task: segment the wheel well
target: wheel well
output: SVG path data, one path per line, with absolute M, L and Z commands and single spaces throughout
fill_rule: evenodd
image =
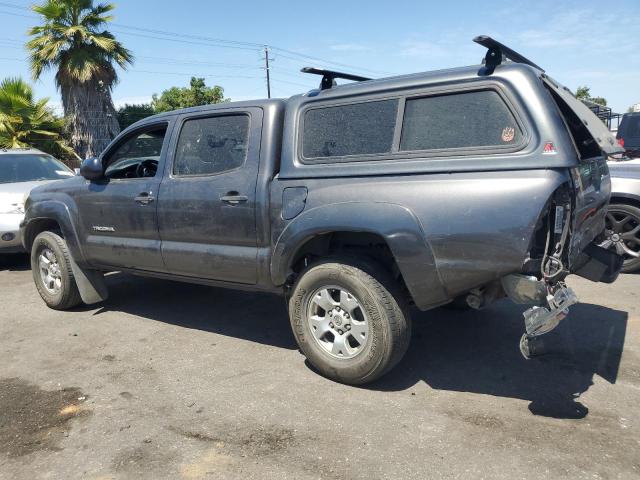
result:
M 45 231 L 50 231 L 54 232 L 63 237 L 60 225 L 56 220 L 48 219 L 37 219 L 30 222 L 28 227 L 26 231 L 25 241 L 27 249 L 30 250 L 34 240 L 36 236 Z
M 631 205 L 637 208 L 640 208 L 640 199 L 633 198 L 627 197 L 617 196 L 613 195 L 610 200 L 610 204 L 624 204 Z
M 381 265 L 399 282 L 404 291 L 408 293 L 403 277 L 392 253 L 385 239 L 381 235 L 365 232 L 331 232 L 318 235 L 308 240 L 298 249 L 289 266 L 290 274 L 287 283 L 292 284 L 300 272 L 308 265 L 320 258 L 332 255 L 343 254 L 362 257 L 369 257 Z

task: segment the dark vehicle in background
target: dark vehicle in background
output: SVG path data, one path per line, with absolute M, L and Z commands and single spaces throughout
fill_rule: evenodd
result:
M 50 155 L 35 149 L 0 149 L 0 254 L 20 252 L 25 251 L 21 242 L 19 232 L 19 227 L 24 217 L 24 203 L 31 189 L 35 187 L 51 181 L 64 179 L 74 176 L 74 172 L 61 162 Z
M 593 113 L 537 65 L 487 36 L 474 39 L 488 49 L 483 65 L 373 80 L 326 70 L 304 69 L 322 76 L 320 88 L 291 98 L 220 104 L 155 115 L 133 125 L 120 134 L 99 158 L 84 161 L 80 177 L 34 189 L 29 198 L 21 232 L 24 246 L 30 250 L 35 284 L 46 305 L 59 310 L 101 301 L 108 295 L 103 272 L 118 271 L 225 287 L 281 293 L 286 297 L 293 332 L 302 352 L 321 373 L 340 382 L 360 384 L 372 381 L 392 368 L 405 354 L 411 334 L 410 305 L 424 311 L 456 301 L 479 309 L 504 296 L 532 307 L 525 312 L 525 331 L 519 348 L 530 356 L 532 339 L 553 329 L 577 300 L 563 280 L 571 272 L 596 281 L 613 282 L 623 261 L 611 251 L 600 247 L 611 186 L 606 157 L 622 149 Z M 336 79 L 356 80 L 349 85 L 336 86 Z
M 612 189 L 611 200 L 606 220 L 606 235 L 607 239 L 603 246 L 611 248 L 624 257 L 623 272 L 634 272 L 640 270 L 640 160 L 622 160 L 609 162 L 609 168 L 611 173 Z
M 632 112 L 630 113 L 625 113 L 622 118 L 616 134 L 616 137 L 619 143 L 625 150 L 626 156 L 633 158 L 640 157 L 640 112 Z

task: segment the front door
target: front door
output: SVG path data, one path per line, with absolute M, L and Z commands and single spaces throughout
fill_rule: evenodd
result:
M 176 128 L 179 132 L 171 148 L 172 155 L 159 194 L 158 217 L 163 259 L 168 271 L 181 275 L 254 285 L 257 281 L 256 186 L 259 164 L 262 112 L 259 108 L 245 110 L 231 109 L 205 116 L 182 116 Z
M 128 268 L 157 271 L 164 270 L 160 247 L 157 218 L 157 197 L 161 179 L 168 123 L 164 122 L 141 128 L 128 135 L 107 150 L 101 159 L 105 170 L 104 178 L 97 181 L 87 182 L 86 187 L 76 198 L 78 210 L 82 247 L 89 263 L 99 266 Z

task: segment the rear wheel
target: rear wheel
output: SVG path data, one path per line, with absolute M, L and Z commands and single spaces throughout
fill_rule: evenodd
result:
M 640 269 L 640 208 L 631 205 L 619 203 L 610 204 L 606 218 L 606 233 L 607 239 L 603 246 L 613 249 L 620 255 L 624 257 L 622 272 L 629 273 Z
M 313 366 L 322 374 L 337 381 L 350 384 L 362 384 L 373 381 L 394 367 L 405 353 L 410 339 L 410 321 L 400 287 L 381 266 L 358 259 L 337 258 L 316 263 L 305 270 L 297 280 L 289 300 L 289 314 L 294 334 L 302 352 Z
M 72 308 L 78 305 L 82 302 L 72 271 L 67 247 L 64 239 L 55 233 L 47 231 L 39 234 L 34 241 L 31 253 L 31 264 L 34 281 L 37 289 L 41 297 L 50 308 L 58 310 L 64 310 Z

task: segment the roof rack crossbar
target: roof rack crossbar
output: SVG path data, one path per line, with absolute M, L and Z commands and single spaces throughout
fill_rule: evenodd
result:
M 337 85 L 334 79 L 342 79 L 356 81 L 363 81 L 372 80 L 369 78 L 352 74 L 322 69 L 310 67 L 303 67 L 300 72 L 318 75 L 322 75 L 322 79 L 320 85 L 320 89 L 323 90 L 329 89 Z
M 482 35 L 474 38 L 473 41 L 487 48 L 488 49 L 484 61 L 485 65 L 483 69 L 483 74 L 488 75 L 492 74 L 496 67 L 501 64 L 504 58 L 508 59 L 514 62 L 529 65 L 543 72 L 544 72 L 544 69 L 522 55 L 490 37 L 488 36 Z

